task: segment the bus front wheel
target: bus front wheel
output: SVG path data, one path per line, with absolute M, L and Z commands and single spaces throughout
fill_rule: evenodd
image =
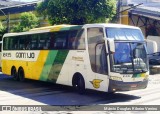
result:
M 18 73 L 19 80 L 22 82 L 25 81 L 25 77 L 23 68 L 19 68 Z
M 16 68 L 14 66 L 11 71 L 11 76 L 13 76 L 13 79 L 17 81 L 19 80 L 16 70 Z
M 84 78 L 80 75 L 76 76 L 73 78 L 73 87 L 77 90 L 79 94 L 83 94 L 85 91 L 85 85 Z

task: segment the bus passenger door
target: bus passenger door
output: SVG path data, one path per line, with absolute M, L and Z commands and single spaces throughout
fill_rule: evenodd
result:
M 88 48 L 89 58 L 90 63 L 89 64 L 91 69 L 89 70 L 88 68 L 88 80 L 90 83 L 88 84 L 88 88 L 97 90 L 102 91 L 108 91 L 109 80 L 108 73 L 108 68 L 107 59 L 106 48 L 104 40 L 104 35 L 103 28 L 99 27 L 92 27 L 94 28 L 89 28 L 88 27 L 87 32 Z
M 95 57 L 96 63 L 95 61 L 96 65 L 96 74 L 97 72 L 96 76 L 97 82 L 96 81 L 97 85 L 97 89 L 99 89 L 101 91 L 108 91 L 109 80 L 108 73 L 108 65 L 107 58 L 106 47 L 104 42 L 100 42 L 102 43 L 98 43 L 95 48 L 96 53 Z

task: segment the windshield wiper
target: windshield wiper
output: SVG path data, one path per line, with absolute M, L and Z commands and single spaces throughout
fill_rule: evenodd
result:
M 142 69 L 137 69 L 133 72 L 136 73 L 146 73 L 148 71 L 145 69 L 146 70 Z

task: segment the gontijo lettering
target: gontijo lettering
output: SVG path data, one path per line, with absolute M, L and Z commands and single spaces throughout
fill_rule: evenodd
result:
M 16 54 L 16 58 L 35 58 L 35 53 L 33 52 L 17 52 Z

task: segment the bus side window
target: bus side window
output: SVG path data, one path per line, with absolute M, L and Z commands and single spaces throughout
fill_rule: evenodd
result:
M 66 42 L 64 39 L 58 38 L 57 38 L 54 44 L 55 48 L 61 49 L 59 48 L 65 48 Z
M 25 44 L 25 48 L 26 50 L 30 50 L 31 48 L 31 35 L 26 35 L 25 38 L 26 36 Z
M 11 49 L 14 50 L 18 50 L 18 43 L 19 37 L 17 35 L 16 37 L 12 37 Z
M 37 40 L 35 39 L 36 40 L 32 40 L 31 45 L 31 49 L 35 50 L 36 48 L 37 50 Z
M 12 37 L 9 38 L 8 41 L 9 39 L 9 44 L 8 49 L 11 50 L 16 50 L 17 49 L 18 41 L 17 37 L 12 36 Z
M 26 36 L 24 35 L 20 36 L 18 36 L 17 39 L 19 39 L 19 49 L 21 50 L 25 50 L 26 48 L 27 43 L 26 42 Z
M 35 33 L 33 36 L 32 34 L 31 41 L 31 50 L 36 50 L 38 45 L 37 44 L 37 35 Z
M 2 51 L 2 47 L 1 46 L 2 46 L 2 42 L 0 42 L 0 52 Z
M 77 32 L 79 31 L 77 30 L 73 30 L 75 31 L 70 31 L 68 39 L 68 49 L 75 49 L 75 45 L 74 44 Z
M 67 33 L 68 32 L 58 32 L 54 34 L 55 36 L 54 48 L 57 49 L 65 49 L 66 48 L 67 40 L 67 36 L 68 38 Z
M 78 49 L 85 49 L 85 34 L 84 29 L 83 29 L 79 31 L 76 36 L 75 41 L 75 48 Z
M 51 33 L 50 36 L 49 40 L 50 44 L 49 45 L 49 49 L 54 49 L 54 41 L 55 43 L 54 33 Z
M 46 40 L 46 44 L 44 48 L 45 49 L 49 49 L 50 47 L 50 39 L 48 39 Z
M 18 48 L 18 44 L 15 44 L 14 47 L 15 50 L 19 49 Z
M 41 38 L 42 41 L 43 39 L 43 43 L 41 44 L 43 48 L 43 49 L 48 50 L 50 47 L 50 33 L 42 33 Z
M 24 45 L 22 44 L 20 44 L 19 47 L 20 50 L 23 50 L 24 49 Z
M 11 50 L 12 48 L 12 43 L 13 45 L 12 41 L 13 43 L 13 38 L 9 38 L 9 41 L 8 50 Z
M 44 39 L 40 39 L 38 45 L 38 49 L 44 49 L 45 45 L 45 40 Z
M 3 40 L 3 50 L 7 50 L 8 48 L 8 38 L 5 37 Z

